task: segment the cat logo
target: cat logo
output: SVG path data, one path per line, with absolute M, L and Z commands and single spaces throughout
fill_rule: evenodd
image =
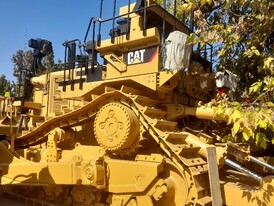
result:
M 144 57 L 145 49 L 141 49 L 143 50 L 138 50 L 131 52 L 128 53 L 127 64 L 130 65 L 134 63 L 140 63 L 144 62 Z
M 132 65 L 136 64 L 143 63 L 151 62 L 153 60 L 157 53 L 157 47 L 149 47 L 149 48 L 137 50 L 132 51 L 123 54 L 123 59 L 127 64 L 128 65 Z

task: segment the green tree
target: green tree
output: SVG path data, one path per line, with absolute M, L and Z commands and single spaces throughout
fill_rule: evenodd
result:
M 52 72 L 55 62 L 54 64 L 54 52 L 52 52 L 43 59 L 43 65 L 46 69 L 47 71 Z
M 16 96 L 22 96 L 23 92 L 24 83 L 26 76 L 26 74 L 30 69 L 32 63 L 33 55 L 33 51 L 31 50 L 24 51 L 22 50 L 18 50 L 12 57 L 11 59 L 14 65 L 13 72 L 13 74 L 16 78 L 16 83 L 13 83 L 14 92 L 16 93 Z M 53 52 L 48 55 L 42 60 L 42 63 L 46 70 L 49 72 L 59 71 L 63 69 L 62 63 L 59 59 L 57 64 L 55 64 L 54 57 L 54 52 Z
M 60 71 L 63 70 L 62 62 L 59 58 L 56 64 L 54 58 L 55 57 L 54 54 L 54 52 L 52 52 L 43 59 L 43 64 L 45 68 L 46 68 L 48 72 Z
M 253 102 L 247 105 L 243 105 L 239 98 L 238 102 L 231 103 L 227 101 L 220 104 L 217 108 L 216 112 L 221 113 L 228 107 L 232 108 L 228 123 L 232 128 L 231 133 L 226 138 L 233 141 L 248 141 L 254 142 L 264 148 L 269 144 L 274 144 L 274 59 L 274 0 L 185 0 L 183 1 L 177 1 L 177 16 L 186 22 L 193 16 L 195 25 L 194 33 L 190 35 L 189 41 L 202 47 L 207 43 L 213 44 L 214 48 L 216 70 L 222 70 L 226 69 L 231 71 L 240 77 L 240 87 L 241 95 L 247 95 L 253 98 Z M 169 9 L 174 7 L 172 0 L 168 0 L 166 5 Z M 162 4 L 164 0 L 159 0 L 158 3 Z
M 4 96 L 6 92 L 10 92 L 11 95 L 11 82 L 8 80 L 7 80 L 5 75 L 3 73 L 0 77 L 0 95 L 3 96 Z
M 64 70 L 64 65 L 61 59 L 58 59 L 57 63 L 55 64 L 53 68 L 55 69 L 52 71 L 60 71 Z
M 14 77 L 16 77 L 16 83 L 12 84 L 14 85 L 14 88 L 15 96 L 18 97 L 23 95 L 23 91 L 24 81 L 26 77 L 26 73 L 30 68 L 32 62 L 32 58 L 33 54 L 32 50 L 25 51 L 21 50 L 18 50 L 12 57 L 11 59 L 14 65 L 13 72 Z
M 20 77 L 23 71 L 29 70 L 30 66 L 32 62 L 32 57 L 33 53 L 32 50 L 25 51 L 21 50 L 18 50 L 12 57 L 11 59 L 14 65 L 13 71 L 13 75 L 19 80 Z
M 272 0 L 186 0 L 182 1 L 177 1 L 177 17 L 187 22 L 193 12 L 195 26 L 194 30 L 198 37 L 193 33 L 190 38 L 194 44 L 199 42 L 202 47 L 206 42 L 214 45 L 215 52 L 217 63 L 215 67 L 219 70 L 227 69 L 235 73 L 239 76 L 242 90 L 248 89 L 253 83 L 259 80 L 263 81 L 267 77 L 274 75 L 274 60 L 273 56 L 274 50 L 274 1 Z M 174 6 L 173 0 L 166 0 L 166 5 L 171 11 Z M 267 80 L 266 83 L 271 85 L 271 81 Z M 157 0 L 161 4 L 165 1 Z

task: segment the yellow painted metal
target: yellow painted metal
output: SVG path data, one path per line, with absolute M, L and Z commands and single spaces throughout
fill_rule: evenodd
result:
M 113 43 L 110 39 L 103 40 L 96 49 L 110 62 L 107 65 L 107 72 L 106 79 L 136 75 L 141 74 L 158 72 L 160 68 L 159 65 L 159 52 L 160 36 L 157 28 L 150 28 L 146 30 L 146 35 L 144 36 L 140 23 L 140 17 L 137 13 L 133 13 L 130 15 L 131 21 L 130 31 L 128 35 L 123 35 L 114 37 Z M 150 63 L 145 63 L 141 64 L 125 65 L 123 57 L 123 53 L 129 52 L 135 50 L 148 48 L 156 45 L 157 49 L 157 53 Z M 120 9 L 120 15 L 124 14 L 126 7 Z M 120 57 L 112 53 L 114 51 L 120 51 Z M 133 8 L 134 4 L 130 7 Z
M 127 107 L 121 104 L 117 103 L 110 103 L 103 106 L 98 112 L 95 119 L 94 127 L 95 137 L 100 145 L 107 150 L 115 152 L 122 153 L 129 151 L 137 140 L 139 133 L 139 122 L 134 112 Z
M 33 102 L 25 101 L 23 105 L 24 108 L 37 110 L 41 109 L 41 105 L 42 104 Z
M 140 75 L 147 74 L 151 73 L 151 74 L 155 73 L 159 71 L 159 64 L 157 54 L 152 61 L 153 62 L 140 64 L 128 65 L 127 67 L 127 71 L 125 72 L 121 72 L 111 65 L 107 65 L 107 74 L 106 79 L 110 79 L 126 77 L 130 76 L 130 78 L 135 75 Z
M 169 89 L 173 89 L 178 86 L 179 81 L 180 83 L 181 77 L 181 73 L 178 69 L 176 72 L 176 70 L 174 71 L 161 71 L 159 74 L 159 85 L 157 85 L 161 88 L 163 88 L 167 87 Z
M 233 180 L 232 182 L 221 182 L 221 189 L 223 196 L 223 200 L 225 205 L 236 205 L 234 204 L 249 205 L 253 206 L 262 205 L 272 206 L 274 200 L 273 195 L 274 182 L 273 181 L 273 176 L 268 176 L 262 180 L 261 185 L 259 185 L 251 181 L 250 181 L 247 176 L 245 182 L 237 181 L 237 176 L 239 179 L 239 176 L 242 178 L 240 175 L 231 175 Z M 248 185 L 245 183 L 249 181 Z
M 45 85 L 47 80 L 46 79 L 46 75 L 42 75 L 44 76 L 34 77 L 32 77 L 31 80 L 31 84 L 35 87 L 39 88 L 43 88 Z
M 220 121 L 228 121 L 229 117 L 229 113 L 232 111 L 229 109 L 228 108 L 224 115 L 217 115 L 213 108 L 206 107 L 202 106 L 198 107 L 191 107 L 183 105 L 177 104 L 179 105 L 170 104 L 166 104 L 168 105 L 165 105 L 168 111 L 167 119 L 173 120 L 182 117 L 190 115 L 202 119 L 208 119 Z
M 111 39 L 107 39 L 102 41 L 100 46 L 96 48 L 100 53 L 104 55 L 112 51 L 120 51 L 124 52 L 128 51 L 133 48 L 135 49 L 144 48 L 145 44 L 145 47 L 149 47 L 157 45 L 159 45 L 160 37 L 159 33 L 157 29 L 158 28 L 153 28 L 147 29 L 147 32 L 146 36 L 144 36 L 139 23 L 139 17 L 136 18 L 132 19 L 132 24 L 134 25 L 135 20 L 136 21 L 135 25 L 138 25 L 138 29 L 133 29 L 131 33 L 130 34 L 130 38 L 128 39 L 127 40 L 126 35 L 122 35 L 114 38 L 114 43 L 111 42 Z M 138 43 L 140 43 L 140 37 L 142 37 L 142 46 Z
M 158 175 L 160 171 L 159 168 L 160 163 L 146 162 L 137 161 L 137 162 L 122 160 L 111 160 L 107 161 L 109 169 L 109 176 L 110 178 L 108 184 L 108 191 L 115 193 L 136 193 L 145 191 L 151 183 Z M 120 167 L 123 165 L 123 168 Z
M 104 188 L 105 186 L 105 168 L 104 161 L 101 157 L 97 157 L 100 152 L 101 148 L 97 147 L 97 149 L 93 148 L 93 151 L 88 151 L 94 154 L 94 156 L 88 160 L 83 157 L 88 148 L 80 145 L 73 150 L 68 152 L 65 156 L 67 158 L 70 156 L 72 157 L 68 161 L 59 160 L 62 164 L 57 164 L 53 162 L 47 162 L 43 157 L 44 155 L 47 160 L 52 153 L 45 151 L 44 152 L 48 154 L 41 154 L 40 163 L 34 163 L 25 159 L 20 158 L 19 154 L 15 153 L 11 153 L 8 149 L 6 144 L 0 143 L 1 151 L 1 158 L 0 156 L 2 174 L 1 179 L 1 184 L 5 185 L 10 184 L 17 184 L 26 185 L 30 184 L 49 185 L 53 185 L 57 184 L 64 185 L 78 184 L 80 180 L 82 185 L 90 185 L 94 186 L 99 189 Z M 19 170 L 21 175 L 19 177 L 18 175 Z M 37 152 L 36 156 L 40 154 Z M 63 170 L 62 174 L 59 173 Z
M 127 70 L 127 66 L 126 63 L 119 59 L 119 57 L 118 57 L 113 53 L 109 53 L 111 54 L 105 54 L 104 58 L 118 71 L 121 73 L 126 71 Z
M 162 23 L 152 22 L 149 28 L 143 32 L 143 12 L 130 12 L 130 33 L 104 40 L 95 48 L 107 62 L 104 66 L 76 68 L 67 72 L 62 71 L 45 74 L 31 79 L 34 87 L 32 102 L 15 102 L 12 107 L 7 108 L 5 102 L 0 100 L 0 131 L 1 135 L 0 154 L 1 185 L 14 186 L 18 189 L 6 191 L 13 196 L 30 201 L 28 191 L 37 191 L 35 200 L 30 200 L 33 204 L 71 205 L 122 206 L 162 206 L 209 205 L 222 201 L 226 205 L 274 205 L 272 191 L 274 187 L 273 179 L 265 170 L 255 166 L 249 167 L 258 169 L 263 176 L 260 182 L 250 181 L 250 177 L 224 165 L 226 158 L 231 157 L 242 162 L 250 160 L 250 151 L 234 145 L 218 142 L 214 132 L 225 130 L 226 125 L 217 121 L 227 122 L 230 110 L 223 115 L 215 115 L 214 109 L 196 106 L 198 101 L 206 101 L 210 90 L 214 88 L 211 73 L 203 76 L 186 74 L 182 71 L 161 71 L 161 38 L 160 34 Z M 166 24 L 171 28 L 175 24 L 176 29 L 188 33 L 184 26 L 170 14 L 152 0 L 147 0 L 148 10 L 148 18 L 160 19 L 165 14 Z M 127 57 L 142 55 L 145 49 L 152 49 L 154 53 L 149 61 L 143 62 L 139 58 L 126 62 Z M 216 190 L 218 184 L 212 177 L 219 172 L 222 200 L 212 200 L 213 195 L 219 194 Z M 207 153 L 208 148 L 215 148 L 217 162 L 210 160 Z M 11 128 L 16 137 L 13 150 L 9 132 Z M 20 106 L 30 109 L 27 113 L 19 115 Z M 120 8 L 120 15 L 127 14 L 128 6 Z M 206 89 L 201 87 L 201 80 L 207 83 Z M 20 126 L 20 116 L 25 120 Z M 209 169 L 212 173 L 209 181 Z M 135 3 L 129 9 L 133 10 Z M 210 188 L 213 184 L 215 191 Z
M 164 206 L 169 206 L 186 205 L 187 203 L 188 196 L 188 192 L 187 192 L 190 186 L 189 186 L 183 171 L 179 168 L 172 162 L 169 160 L 167 160 L 165 165 L 164 166 L 164 170 L 161 176 L 163 178 L 163 182 L 159 181 L 153 192 L 152 196 L 157 200 L 157 204 Z M 159 197 L 156 193 L 160 193 Z M 154 197 L 157 196 L 157 198 Z

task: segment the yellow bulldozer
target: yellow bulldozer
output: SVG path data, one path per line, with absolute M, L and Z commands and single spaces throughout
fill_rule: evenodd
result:
M 102 20 L 104 2 L 100 0 L 100 18 L 91 18 L 83 43 L 78 39 L 64 42 L 65 58 L 63 71 L 48 73 L 42 65 L 42 59 L 52 51 L 51 41 L 39 39 L 30 39 L 29 46 L 34 49 L 32 67 L 25 72 L 24 92 L 20 100 L 14 101 L 8 98 L 0 98 L 0 172 L 1 196 L 28 205 L 143 206 L 175 206 L 194 205 L 201 206 L 274 205 L 274 179 L 271 175 L 274 169 L 270 163 L 273 158 L 263 154 L 259 157 L 253 155 L 249 145 L 219 142 L 230 128 L 226 126 L 227 116 L 215 114 L 213 109 L 200 106 L 199 102 L 207 102 L 214 98 L 215 80 L 209 55 L 213 47 L 207 44 L 203 50 L 195 49 L 187 40 L 193 28 L 185 25 L 163 7 L 151 0 L 138 0 L 122 7 L 116 16 L 116 0 L 113 7 L 113 17 Z M 102 38 L 103 25 L 108 25 L 108 38 Z M 92 40 L 86 41 L 90 34 Z

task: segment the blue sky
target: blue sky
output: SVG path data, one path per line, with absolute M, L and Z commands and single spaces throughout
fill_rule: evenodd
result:
M 61 44 L 66 40 L 79 39 L 83 42 L 87 27 L 91 17 L 99 17 L 100 0 L 1 0 L 0 5 L 0 75 L 5 74 L 8 80 L 14 80 L 12 73 L 13 73 L 13 65 L 10 58 L 20 49 L 25 50 L 29 50 L 28 44 L 28 40 L 32 38 L 36 39 L 37 38 L 46 39 L 52 42 L 56 61 L 60 58 L 63 62 L 64 52 L 64 48 Z M 114 0 L 104 0 L 103 19 L 111 17 L 112 13 L 113 5 Z M 117 7 L 127 4 L 128 0 L 117 0 Z M 108 34 L 109 28 L 105 28 L 105 34 Z M 134 0 L 130 2 L 135 2 Z

